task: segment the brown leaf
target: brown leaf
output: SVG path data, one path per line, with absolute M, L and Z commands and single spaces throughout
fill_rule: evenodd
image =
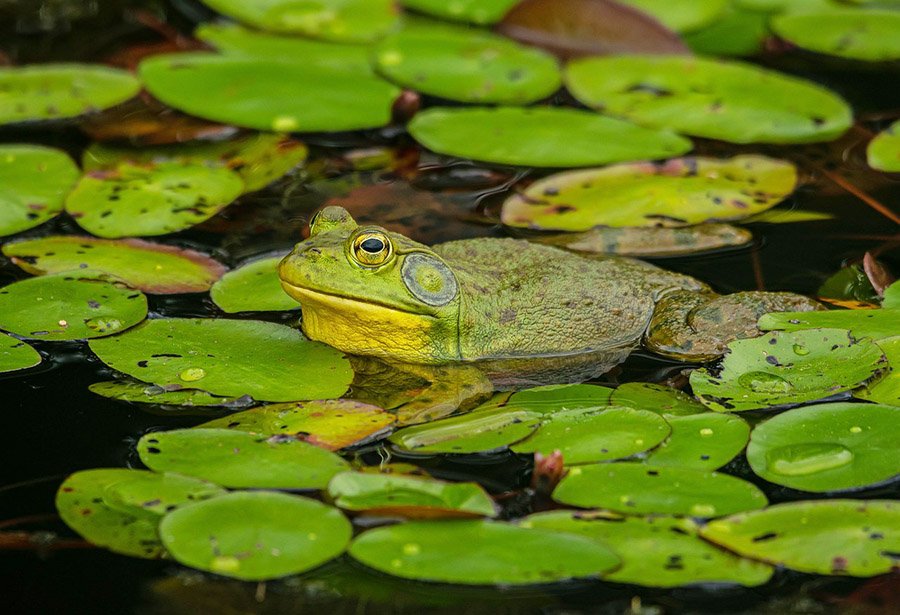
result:
M 879 296 L 883 295 L 885 289 L 893 283 L 896 279 L 885 266 L 875 259 L 875 258 L 870 252 L 866 252 L 863 261 L 863 269 L 869 281 L 876 292 Z

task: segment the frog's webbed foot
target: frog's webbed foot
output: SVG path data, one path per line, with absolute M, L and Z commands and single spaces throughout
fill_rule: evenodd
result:
M 796 294 L 780 292 L 740 292 L 722 296 L 718 296 L 687 291 L 675 291 L 665 295 L 657 303 L 644 339 L 646 348 L 660 355 L 686 361 L 701 362 L 715 359 L 723 354 L 728 343 L 736 339 L 755 337 L 761 333 L 756 324 L 761 315 L 769 312 L 808 311 L 823 309 L 818 302 Z

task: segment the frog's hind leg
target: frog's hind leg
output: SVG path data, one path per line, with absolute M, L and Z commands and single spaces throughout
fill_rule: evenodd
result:
M 645 336 L 644 344 L 650 351 L 663 356 L 693 362 L 701 362 L 715 359 L 723 354 L 728 343 L 736 339 L 755 337 L 761 333 L 756 324 L 760 316 L 768 312 L 805 311 L 823 309 L 819 303 L 801 295 L 781 292 L 740 292 L 722 296 L 681 290 L 667 293 L 657 303 Z

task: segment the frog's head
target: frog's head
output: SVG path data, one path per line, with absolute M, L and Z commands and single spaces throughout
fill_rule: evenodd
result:
M 311 221 L 309 238 L 297 244 L 292 252 L 280 262 L 279 275 L 284 290 L 301 304 L 303 329 L 307 336 L 352 354 L 372 355 L 406 362 L 435 363 L 458 359 L 459 284 L 447 264 L 426 246 L 377 226 L 359 226 L 344 208 L 331 206 L 320 210 Z

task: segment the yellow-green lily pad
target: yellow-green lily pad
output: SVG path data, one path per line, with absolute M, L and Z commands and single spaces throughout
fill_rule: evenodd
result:
M 845 575 L 865 577 L 891 572 L 897 568 L 897 554 L 900 550 L 900 507 L 897 502 L 881 500 L 825 500 L 784 503 L 763 510 L 743 513 L 710 522 L 700 530 L 702 537 L 738 554 L 803 572 L 831 575 Z
M 41 355 L 33 348 L 25 342 L 15 338 L 6 334 L 0 333 L 0 373 L 16 371 L 33 367 L 41 363 L 42 359 Z
M 86 271 L 67 272 L 22 280 L 0 288 L 0 328 L 21 337 L 54 341 L 96 338 L 119 333 L 141 322 L 147 315 L 147 300 L 144 294 L 106 276 L 102 272 Z
M 442 19 L 464 22 L 481 25 L 489 25 L 500 21 L 503 17 L 520 0 L 454 0 L 450 1 L 442 0 L 401 0 L 402 6 Z
M 582 231 L 598 227 L 666 226 L 670 227 L 685 226 L 714 221 L 739 220 L 771 208 L 794 191 L 797 181 L 797 170 L 790 162 L 754 155 L 744 155 L 724 160 L 695 157 L 673 159 L 660 164 L 641 162 L 555 174 L 537 181 L 509 197 L 503 204 L 500 220 L 509 226 L 547 230 Z
M 750 436 L 750 426 L 739 416 L 706 412 L 706 413 L 683 416 L 667 416 L 666 419 L 671 428 L 671 435 L 655 449 L 648 453 L 644 461 L 650 465 L 687 467 L 708 470 L 715 470 L 726 464 L 744 449 Z
M 516 392 L 509 396 L 503 406 L 508 409 L 516 408 L 544 414 L 550 414 L 565 410 L 592 409 L 598 409 L 608 407 L 612 389 L 603 386 L 590 384 L 565 384 L 563 385 L 549 385 L 534 387 Z
M 91 342 L 91 350 L 107 365 L 135 378 L 173 390 L 179 388 L 201 389 L 215 395 L 238 397 L 246 395 L 261 401 L 289 401 L 338 397 L 346 391 L 353 376 L 349 361 L 338 351 L 321 343 L 308 341 L 297 331 L 286 326 L 262 321 L 214 319 L 152 319 L 124 335 Z
M 410 452 L 423 453 L 442 453 L 463 454 L 481 452 L 490 452 L 503 449 L 529 436 L 537 429 L 541 422 L 541 414 L 521 409 L 501 409 L 476 411 L 462 415 L 404 428 L 395 432 L 389 439 L 397 447 Z
M 37 226 L 54 217 L 62 211 L 65 198 L 77 181 L 80 173 L 77 167 L 67 154 L 59 150 L 36 145 L 4 144 L 0 146 L 0 236 L 14 234 Z
M 277 256 L 254 259 L 227 273 L 211 287 L 210 293 L 213 302 L 226 313 L 235 313 L 245 311 L 279 311 L 299 309 L 299 304 L 283 291 L 276 267 L 285 255 L 281 254 Z
M 747 451 L 747 458 L 755 473 L 770 482 L 800 490 L 814 492 L 826 492 L 862 488 L 891 479 L 900 473 L 900 407 L 860 403 L 835 403 L 809 406 L 788 411 L 767 420 L 754 428 Z
M 691 388 L 703 404 L 716 411 L 742 411 L 818 400 L 858 387 L 885 371 L 887 362 L 881 349 L 869 338 L 856 339 L 846 329 L 811 329 L 791 332 L 771 332 L 756 338 L 737 340 L 727 345 L 729 350 L 717 366 L 695 370 L 690 377 Z
M 890 367 L 889 372 L 879 380 L 853 392 L 854 397 L 874 402 L 896 406 L 900 406 L 900 335 L 876 341 L 878 346 L 882 349 Z
M 159 386 L 129 379 L 110 381 L 102 381 L 91 384 L 87 389 L 91 392 L 104 397 L 121 401 L 175 406 L 200 407 L 217 406 L 231 408 L 239 408 L 248 406 L 253 403 L 249 396 L 237 397 L 216 396 L 201 390 L 188 388 L 173 390 L 168 390 Z
M 849 8 L 842 10 L 832 7 L 823 10 L 799 11 L 776 16 L 770 22 L 772 30 L 781 38 L 803 49 L 832 56 L 872 62 L 900 60 L 900 13 L 895 11 L 870 9 L 862 10 Z
M 664 415 L 679 416 L 686 416 L 706 412 L 707 408 L 690 396 L 680 391 L 664 385 L 640 382 L 631 382 L 620 385 L 611 393 L 610 405 L 621 405 L 644 410 L 651 410 Z
M 697 30 L 711 24 L 724 14 L 729 3 L 727 0 L 618 0 L 623 4 L 631 6 L 652 16 L 667 27 L 677 32 L 688 32 Z
M 890 303 L 886 298 L 881 309 L 839 309 L 824 311 L 798 312 L 776 312 L 765 314 L 758 320 L 758 325 L 761 330 L 779 330 L 793 332 L 817 328 L 836 328 L 848 330 L 856 338 L 868 337 L 878 340 L 898 335 L 898 322 L 900 322 L 900 305 Z M 893 287 L 900 291 L 900 284 L 894 283 Z M 888 296 L 889 287 L 885 292 L 885 297 Z
M 63 236 L 50 236 L 4 244 L 2 248 L 3 254 L 24 270 L 35 275 L 42 275 L 84 269 L 104 272 L 120 279 L 132 287 L 152 294 L 169 294 L 207 291 L 226 271 L 225 266 L 205 254 L 193 250 L 136 239 L 110 240 L 67 235 Z
M 874 137 L 867 146 L 867 163 L 873 168 L 888 172 L 900 172 L 900 119 Z

